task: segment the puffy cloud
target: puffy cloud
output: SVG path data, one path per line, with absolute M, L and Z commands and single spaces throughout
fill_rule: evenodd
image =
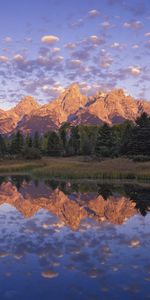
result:
M 133 44 L 132 47 L 134 49 L 139 49 L 140 46 L 137 44 Z
M 20 83 L 22 87 L 26 92 L 27 93 L 35 94 L 38 90 L 38 93 L 42 88 L 42 91 L 47 91 L 49 88 L 51 84 L 52 86 L 55 82 L 54 79 L 49 76 L 45 76 L 45 72 L 41 72 L 41 74 L 38 74 L 38 78 L 34 78 L 34 81 L 32 76 L 30 79 L 22 79 Z
M 143 23 L 140 21 L 133 21 L 131 22 L 125 22 L 123 25 L 124 28 L 136 30 L 141 29 L 143 27 Z
M 71 50 L 76 48 L 76 44 L 74 43 L 69 43 L 65 45 L 65 49 L 66 48 Z
M 40 55 L 37 59 L 36 62 L 36 66 L 41 66 L 47 68 L 45 69 L 49 69 L 49 70 L 59 66 L 60 64 L 64 59 L 64 57 L 62 56 L 50 56 L 52 57 L 44 56 Z
M 146 37 L 150 37 L 150 32 L 148 32 L 146 33 L 145 34 Z
M 83 18 L 80 18 L 76 21 L 71 23 L 70 26 L 73 28 L 77 28 L 83 26 L 88 19 L 91 18 L 95 18 L 99 16 L 100 14 L 100 13 L 97 9 L 93 9 L 89 11 L 88 10 L 88 14 L 83 16 Z
M 0 62 L 5 63 L 7 63 L 9 59 L 8 58 L 8 57 L 2 55 L 1 57 L 0 55 Z
M 106 69 L 110 67 L 113 62 L 113 60 L 110 55 L 111 54 L 107 53 L 105 49 L 103 49 L 101 50 L 100 59 L 100 66 L 102 69 Z M 96 56 L 95 61 L 96 64 L 98 60 L 98 59 Z
M 115 49 L 122 50 L 125 48 L 125 45 L 121 45 L 120 43 L 116 42 L 114 42 L 111 46 L 111 48 Z
M 8 36 L 9 37 L 5 37 L 4 40 L 5 43 L 11 43 L 12 42 L 12 38 Z
M 24 60 L 25 60 L 23 56 L 19 54 L 15 54 L 17 55 L 14 55 L 13 59 L 18 62 L 24 62 Z
M 68 60 L 66 65 L 68 65 L 66 66 L 70 69 L 77 69 L 81 67 L 81 61 L 78 59 L 74 59 L 76 60 Z
M 116 26 L 112 24 L 108 21 L 105 21 L 101 23 L 102 28 L 106 30 L 110 29 Z
M 98 10 L 94 9 L 92 11 L 91 9 L 88 13 L 88 16 L 94 18 L 98 16 L 99 16 L 100 12 Z
M 101 38 L 100 38 L 95 35 L 93 35 L 88 38 L 88 39 L 91 43 L 96 44 L 100 44 L 102 42 Z
M 41 38 L 41 42 L 47 44 L 51 44 L 55 43 L 59 41 L 59 38 L 57 36 L 51 35 L 46 35 Z
M 108 57 L 107 59 L 107 57 L 103 57 L 101 60 L 100 65 L 100 67 L 105 69 L 110 67 L 113 61 L 112 59 Z
M 52 53 L 57 53 L 61 51 L 61 49 L 57 47 L 55 47 L 51 49 Z
M 55 97 L 59 96 L 64 90 L 65 89 L 61 86 L 60 82 L 56 82 L 52 85 L 44 85 L 42 88 L 42 90 L 44 93 L 49 95 Z
M 89 46 L 90 45 L 95 47 L 99 45 L 101 45 L 105 43 L 105 41 L 103 37 L 100 37 L 96 35 L 92 35 L 88 37 L 79 42 L 78 44 L 81 45 Z
M 141 73 L 141 68 L 137 66 L 130 66 L 128 67 L 128 71 L 131 75 L 135 76 L 139 76 Z
M 50 88 L 49 85 L 44 85 L 42 88 L 43 91 L 45 92 L 49 91 Z

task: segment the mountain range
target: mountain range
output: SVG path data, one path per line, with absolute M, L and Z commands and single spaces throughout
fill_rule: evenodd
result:
M 0 206 L 4 204 L 8 204 L 15 208 L 22 213 L 24 217 L 29 218 L 33 217 L 37 212 L 43 209 L 49 212 L 58 217 L 61 222 L 65 225 L 69 227 L 73 230 L 77 230 L 79 227 L 82 220 L 87 218 L 92 219 L 96 221 L 101 223 L 106 221 L 115 224 L 122 224 L 128 219 L 139 213 L 136 207 L 136 203 L 128 198 L 121 196 L 109 196 L 106 200 L 102 195 L 94 194 L 88 194 L 74 193 L 74 198 L 72 201 L 71 196 L 65 194 L 61 190 L 57 189 L 53 190 L 45 186 L 42 182 L 39 186 L 35 186 L 33 182 L 27 183 L 24 182 L 19 191 L 17 189 L 11 182 L 5 182 L 0 185 Z
M 150 115 L 150 102 L 143 100 L 135 100 L 132 96 L 127 96 L 122 89 L 115 89 L 107 93 L 99 92 L 92 96 L 88 97 L 82 94 L 78 84 L 74 83 L 64 90 L 64 91 L 59 97 L 44 105 L 40 105 L 33 97 L 29 96 L 23 97 L 19 103 L 15 107 L 5 111 L 0 108 L 0 134 L 10 134 L 17 130 L 21 130 L 23 134 L 29 133 L 34 134 L 37 130 L 41 135 L 50 130 L 56 130 L 65 122 L 69 122 L 73 125 L 83 124 L 86 125 L 100 125 L 104 123 L 111 125 L 122 123 L 126 120 L 130 120 L 134 121 L 143 111 Z

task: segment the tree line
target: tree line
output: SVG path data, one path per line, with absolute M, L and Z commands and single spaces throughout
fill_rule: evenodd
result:
M 121 124 L 112 126 L 105 124 L 101 126 L 87 126 L 83 125 L 73 126 L 68 123 L 63 124 L 58 131 L 50 131 L 43 135 L 41 135 L 37 132 L 32 136 L 28 134 L 24 136 L 20 131 L 18 131 L 10 136 L 0 135 L 0 158 L 14 158 L 37 159 L 43 156 L 74 156 L 78 155 L 91 156 L 99 158 L 104 157 L 134 156 L 141 155 L 146 156 L 150 156 L 150 117 L 145 113 L 143 113 L 135 122 L 127 121 Z

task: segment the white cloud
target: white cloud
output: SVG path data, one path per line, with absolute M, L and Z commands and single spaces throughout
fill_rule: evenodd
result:
M 4 40 L 5 43 L 11 43 L 12 42 L 12 38 L 8 36 L 9 37 L 5 37 Z
M 110 54 L 105 51 L 105 49 L 102 49 L 101 52 L 100 63 L 100 67 L 104 69 L 105 69 L 109 68 L 112 64 L 113 63 L 113 59 L 111 58 Z
M 111 22 L 107 21 L 105 21 L 101 23 L 101 25 L 103 28 L 103 29 L 107 30 L 112 28 L 115 26 L 109 23 Z
M 70 69 L 77 69 L 81 67 L 81 61 L 79 59 L 75 59 L 73 60 L 69 60 L 67 63 L 67 67 Z
M 69 43 L 65 45 L 65 48 L 71 49 L 75 49 L 76 48 L 76 44 L 74 43 Z
M 100 64 L 100 67 L 104 69 L 106 69 L 110 67 L 112 63 L 112 60 L 105 59 L 103 58 Z
M 42 89 L 42 91 L 46 94 L 50 95 L 51 96 L 57 96 L 63 92 L 64 90 L 64 88 L 59 84 L 61 83 L 57 82 L 52 86 L 53 85 L 48 85 L 48 84 L 43 86 Z
M 57 47 L 53 47 L 55 48 L 52 48 L 51 52 L 52 50 L 52 53 L 56 53 L 60 52 L 61 49 Z
M 145 34 L 146 37 L 150 37 L 150 32 L 148 32 L 146 33 Z
M 4 56 L 0 56 L 0 62 L 5 63 L 9 62 L 8 61 L 8 57 Z
M 130 66 L 128 67 L 128 71 L 131 75 L 135 76 L 139 76 L 141 73 L 141 68 L 136 66 Z
M 15 54 L 13 58 L 15 61 L 22 62 L 24 61 L 24 57 L 21 55 L 19 54 L 16 54 L 16 56 Z
M 91 9 L 88 13 L 88 16 L 92 17 L 96 17 L 99 16 L 100 12 L 98 10 L 94 9 L 92 11 Z
M 124 28 L 137 30 L 142 28 L 143 27 L 143 23 L 140 21 L 133 21 L 131 22 L 125 22 L 123 25 Z
M 42 43 L 51 44 L 52 44 L 59 41 L 59 38 L 57 36 L 51 35 L 46 35 L 42 37 L 41 40 Z
M 73 65 L 77 65 L 77 66 L 81 65 L 81 61 L 79 60 L 71 60 L 71 62 Z
M 116 49 L 122 50 L 125 46 L 120 44 L 121 43 L 115 42 L 111 45 L 111 48 Z
M 96 35 L 92 35 L 87 38 L 88 39 L 83 40 L 83 44 L 84 42 L 85 44 L 90 42 L 91 43 L 94 45 L 99 45 L 103 43 L 104 43 L 104 42 L 103 38 L 101 38 Z
M 135 44 L 131 46 L 133 47 L 131 48 L 135 49 L 139 49 L 140 46 L 137 44 Z

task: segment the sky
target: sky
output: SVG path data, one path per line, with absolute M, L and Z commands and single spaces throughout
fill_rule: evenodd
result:
M 93 94 L 99 91 L 105 92 L 115 88 L 123 88 L 127 94 L 129 94 L 136 98 L 140 98 L 150 100 L 150 0 L 144 0 L 66 0 L 28 0 L 24 1 L 16 0 L 0 0 L 0 108 L 4 109 L 8 109 L 13 106 L 24 96 L 31 95 L 37 99 L 41 104 L 46 103 L 57 97 L 66 87 L 75 82 L 79 83 L 82 93 L 89 95 Z

